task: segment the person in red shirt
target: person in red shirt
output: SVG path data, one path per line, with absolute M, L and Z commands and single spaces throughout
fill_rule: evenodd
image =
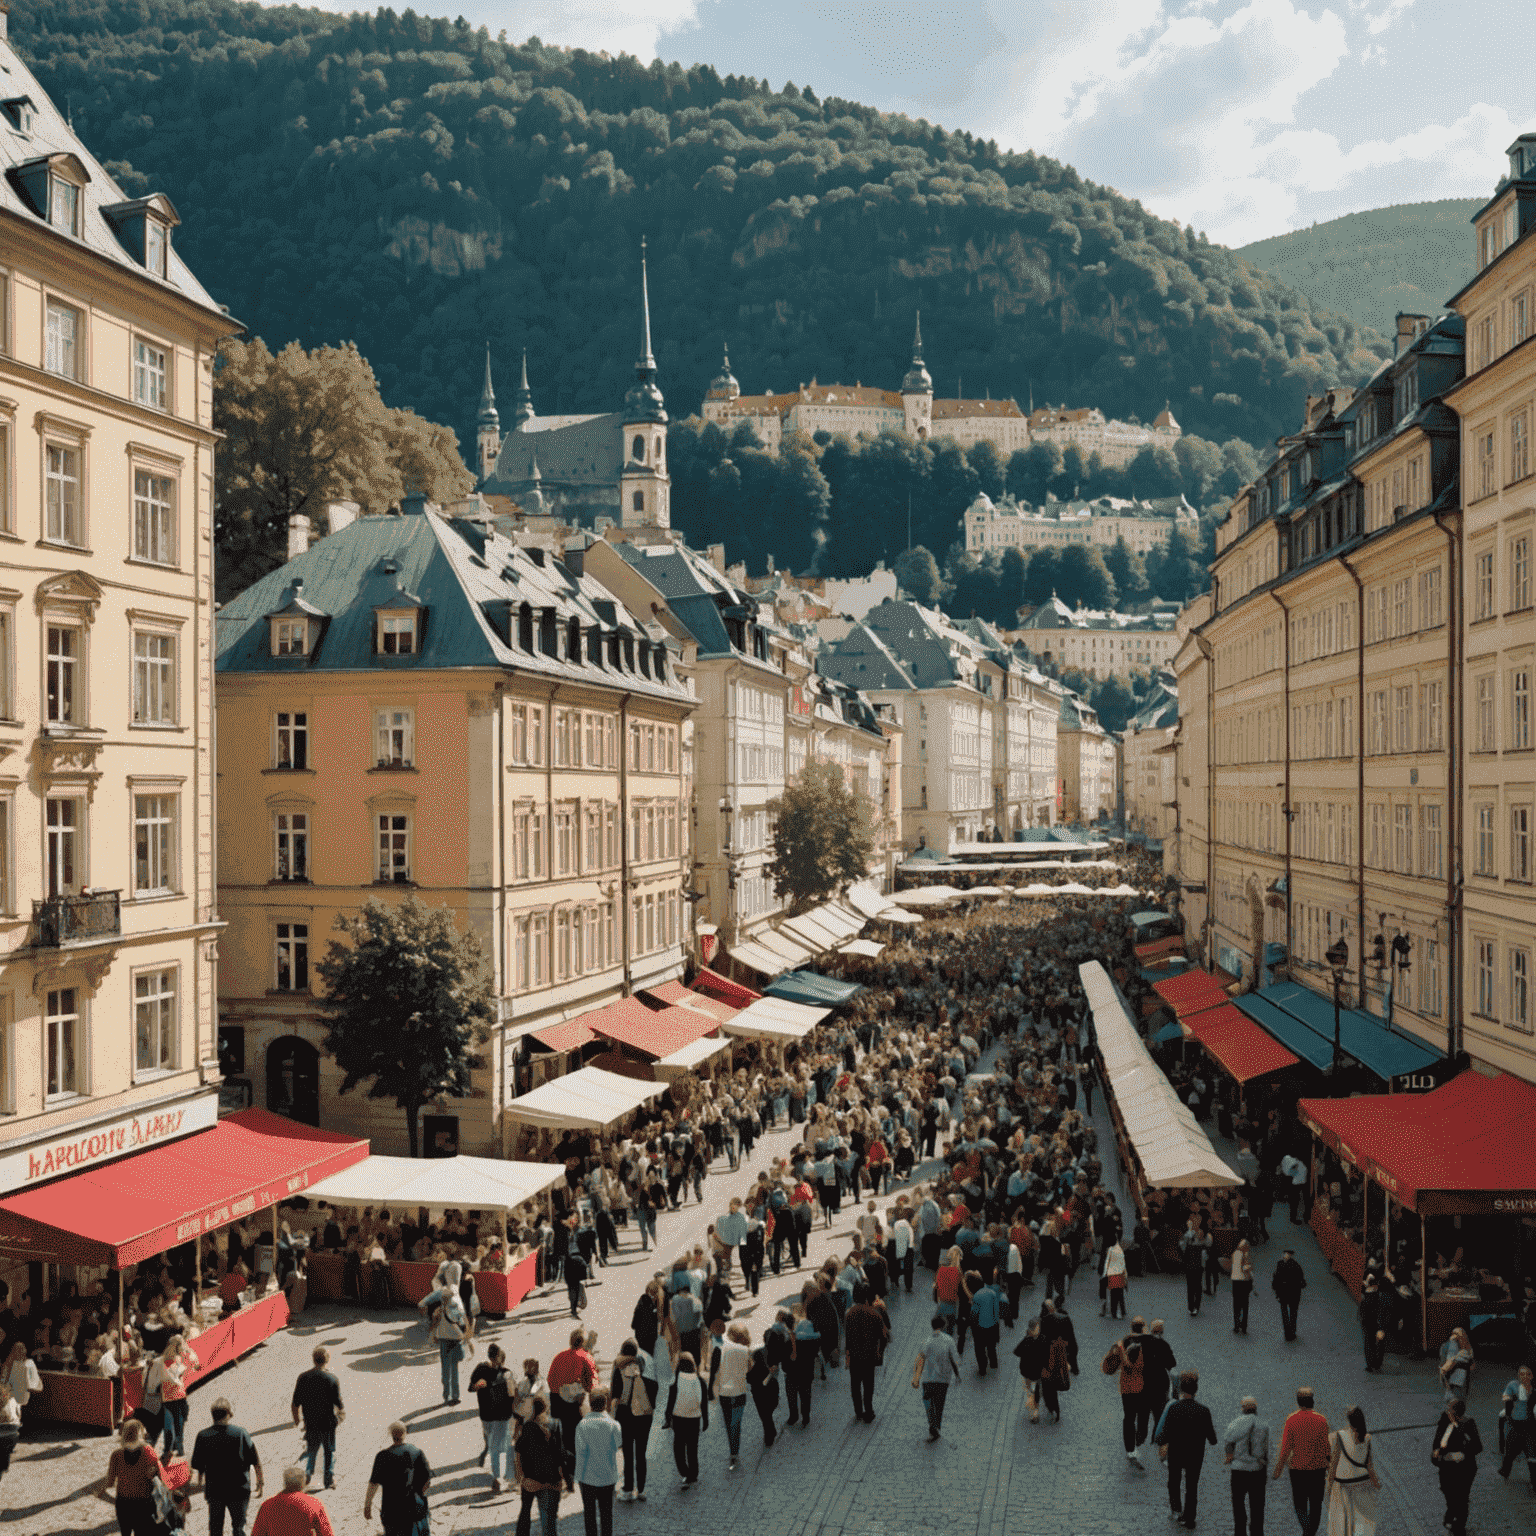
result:
M 598 1382 L 596 1363 L 585 1347 L 585 1335 L 582 1329 L 572 1330 L 568 1348 L 554 1355 L 546 1375 L 552 1415 L 561 1428 L 566 1486 L 568 1492 L 574 1492 L 575 1452 L 575 1431 L 582 1418 L 582 1401 L 584 1396 L 595 1388 Z
M 258 1510 L 250 1536 L 335 1536 L 325 1507 L 317 1497 L 304 1492 L 308 1476 L 302 1466 L 285 1468 L 283 1475 L 283 1490 L 264 1501 Z
M 100 1491 L 102 1498 L 114 1503 L 122 1536 L 151 1536 L 159 1528 L 153 1496 L 153 1484 L 162 1477 L 161 1465 L 153 1448 L 146 1442 L 145 1427 L 139 1419 L 128 1419 L 121 1429 L 121 1445 L 111 1453 L 106 1479 Z
M 1297 1410 L 1286 1419 L 1272 1477 L 1276 1481 L 1289 1463 L 1294 1506 L 1303 1536 L 1316 1536 L 1322 1516 L 1325 1480 L 1330 1459 L 1329 1427 L 1325 1417 L 1314 1411 L 1314 1395 L 1311 1387 L 1300 1387 L 1296 1394 Z

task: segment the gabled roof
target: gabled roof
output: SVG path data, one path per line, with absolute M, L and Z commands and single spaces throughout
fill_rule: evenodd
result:
M 488 493 L 515 494 L 516 490 L 537 478 L 547 487 L 593 486 L 616 487 L 624 462 L 624 422 L 622 412 L 585 416 L 534 417 L 504 438 L 495 464 L 481 489 Z
M 919 686 L 914 675 L 879 636 L 865 624 L 857 624 L 836 647 L 823 647 L 816 657 L 818 670 L 824 674 L 858 689 L 871 691 L 913 690 Z
M 575 658 L 526 651 L 518 644 L 519 610 L 526 603 L 534 613 L 536 642 L 543 610 L 553 609 L 558 626 L 575 619 L 583 630 L 624 631 L 654 647 L 660 640 L 591 576 L 578 576 L 542 550 L 527 550 L 482 524 L 446 518 L 430 507 L 414 515 L 364 516 L 267 575 L 222 607 L 217 616 L 217 672 L 231 674 L 293 671 L 296 662 L 271 655 L 267 619 L 293 601 L 329 619 L 321 645 L 300 664 L 315 671 L 416 671 L 455 668 L 504 668 L 561 679 L 604 683 L 656 697 L 681 698 L 686 693 L 673 672 L 664 682 L 634 666 L 602 664 Z M 417 652 L 381 658 L 372 651 L 376 609 L 401 606 L 402 593 L 410 593 L 427 613 Z
M 57 232 L 57 238 L 78 244 L 106 260 L 213 312 L 219 308 L 171 244 L 165 279 L 152 275 L 125 245 L 103 209 L 129 203 L 122 190 L 76 134 L 37 81 L 8 38 L 0 37 L 0 99 L 27 98 L 33 107 L 30 132 L 24 133 L 8 119 L 0 120 L 0 188 L 0 217 L 13 217 L 39 227 L 46 225 L 45 211 L 34 207 L 24 194 L 17 174 L 26 164 L 59 156 L 72 157 L 85 179 L 80 194 L 80 238 Z M 133 201 L 148 205 L 149 198 Z

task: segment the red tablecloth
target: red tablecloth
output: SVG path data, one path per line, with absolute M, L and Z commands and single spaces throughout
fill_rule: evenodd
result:
M 1365 1264 L 1364 1252 L 1339 1229 L 1326 1212 L 1320 1201 L 1313 1205 L 1310 1225 L 1315 1234 L 1332 1271 L 1344 1282 L 1352 1297 L 1358 1301 L 1362 1293 Z
M 42 1391 L 31 1394 L 29 1408 L 39 1416 L 46 1419 L 111 1429 L 116 1422 L 114 1400 L 115 1384 L 111 1379 L 77 1373 L 41 1371 Z
M 278 1291 L 219 1322 L 187 1342 L 200 1363 L 183 1380 L 189 1389 L 202 1379 L 245 1354 L 287 1325 L 289 1314 L 287 1298 Z M 133 1412 L 142 1403 L 142 1373 L 129 1372 L 124 1375 L 123 1405 L 125 1414 Z
M 511 1272 L 477 1271 L 472 1277 L 484 1312 L 503 1315 L 512 1311 L 534 1286 L 537 1255 L 531 1253 L 515 1264 Z M 308 1260 L 309 1296 L 310 1301 L 336 1301 L 344 1299 L 343 1282 L 344 1256 L 336 1254 L 311 1254 Z M 438 1265 L 430 1262 L 392 1261 L 393 1291 L 404 1304 L 414 1304 L 428 1294 Z

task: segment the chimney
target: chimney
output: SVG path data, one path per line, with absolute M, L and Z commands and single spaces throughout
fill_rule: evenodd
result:
M 725 548 L 723 544 L 712 544 L 707 547 L 707 556 L 710 564 L 721 575 L 725 575 Z
M 333 535 L 351 525 L 360 515 L 360 505 L 353 501 L 339 501 L 326 504 L 326 514 L 328 532 Z
M 307 553 L 310 546 L 311 520 L 307 515 L 299 513 L 290 514 L 288 532 L 287 560 L 290 561 Z
M 1429 317 L 1425 315 L 1399 312 L 1396 316 L 1396 341 L 1395 356 L 1401 356 L 1408 347 L 1428 329 Z

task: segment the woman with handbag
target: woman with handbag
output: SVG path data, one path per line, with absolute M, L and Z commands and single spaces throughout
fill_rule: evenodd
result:
M 182 1335 L 176 1334 L 168 1340 L 158 1360 L 164 1436 L 162 1456 L 165 1461 L 184 1457 L 184 1433 L 188 1410 L 187 1392 L 184 1382 L 187 1371 L 201 1366 L 199 1358 L 186 1344 Z M 148 1388 L 148 1378 L 146 1374 L 146 1392 Z
M 1483 1449 L 1477 1425 L 1466 1413 L 1466 1404 L 1461 1398 L 1449 1401 L 1436 1426 L 1432 1442 L 1431 1459 L 1437 1468 L 1440 1486 L 1446 1507 L 1443 1523 L 1454 1536 L 1465 1536 L 1471 1489 L 1477 1470 L 1476 1457 Z
M 162 1476 L 160 1463 L 153 1448 L 147 1441 L 143 1424 L 137 1419 L 128 1419 L 120 1430 L 121 1444 L 111 1453 L 106 1477 L 99 1496 L 114 1505 L 121 1536 L 155 1536 L 162 1529 L 156 1513 L 153 1486 Z
M 1104 1257 L 1103 1272 L 1107 1289 L 1108 1312 L 1111 1318 L 1124 1318 L 1127 1310 L 1127 1266 L 1125 1252 L 1117 1239 L 1106 1248 Z
M 1363 1411 L 1356 1405 L 1347 1410 L 1347 1428 L 1334 1432 L 1331 1438 L 1329 1471 L 1330 1497 L 1328 1515 L 1328 1536 L 1374 1536 L 1376 1525 L 1376 1494 L 1380 1487 L 1380 1479 L 1374 1465 L 1372 1443 Z
M 521 1495 L 521 1505 L 516 1526 L 516 1536 L 531 1536 L 531 1511 L 536 1502 L 540 1511 L 542 1536 L 556 1536 L 559 1500 L 563 1483 L 563 1452 L 561 1431 L 550 1422 L 548 1399 L 537 1395 L 531 1402 L 531 1416 L 519 1435 L 516 1454 L 516 1469 Z
M 1041 1337 L 1039 1318 L 1035 1317 L 1029 1320 L 1025 1336 L 1015 1348 L 1014 1353 L 1018 1361 L 1030 1424 L 1038 1424 L 1042 1385 L 1051 1353 L 1049 1343 Z
M 698 1446 L 701 1434 L 708 1428 L 708 1393 L 691 1354 L 685 1350 L 679 1355 L 676 1374 L 669 1390 L 664 1427 L 672 1431 L 674 1459 L 685 1490 L 696 1486 L 699 1476 Z
M 431 1335 L 439 1345 L 443 1403 L 452 1406 L 460 1403 L 459 1365 L 464 1353 L 468 1321 L 456 1290 L 444 1288 L 434 1293 L 431 1309 Z
M 634 1339 L 625 1341 L 616 1358 L 610 1383 L 610 1395 L 620 1427 L 623 1464 L 623 1482 L 619 1497 L 620 1501 L 645 1500 L 648 1446 L 658 1388 L 653 1360 Z

